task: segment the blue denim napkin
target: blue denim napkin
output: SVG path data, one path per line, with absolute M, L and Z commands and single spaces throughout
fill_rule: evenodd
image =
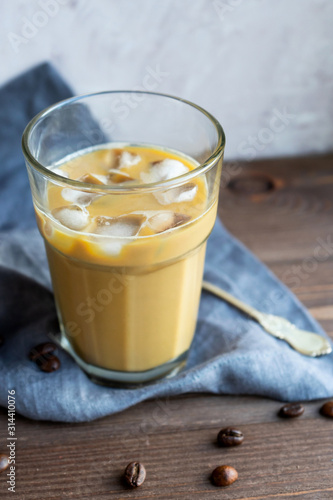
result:
M 286 401 L 308 400 L 333 396 L 333 355 L 312 359 L 295 352 L 284 342 L 271 337 L 255 322 L 214 296 L 203 292 L 201 301 L 197 328 L 186 369 L 176 377 L 133 389 L 118 389 L 102 387 L 92 383 L 66 352 L 60 350 L 61 370 L 49 374 L 43 373 L 27 357 L 30 348 L 48 339 L 47 334 L 57 330 L 56 316 L 43 242 L 36 230 L 28 182 L 20 146 L 21 135 L 26 124 L 38 111 L 53 103 L 71 95 L 71 91 L 50 65 L 44 63 L 12 81 L 0 90 L 0 190 L 0 310 L 1 334 L 6 340 L 0 350 L 0 405 L 7 407 L 7 391 L 15 389 L 17 411 L 29 418 L 70 422 L 86 421 L 117 412 L 148 398 L 194 392 L 207 392 L 219 394 L 255 394 Z M 301 328 L 324 334 L 320 327 L 288 289 L 217 221 L 208 243 L 204 278 L 215 283 L 257 309 L 286 317 Z

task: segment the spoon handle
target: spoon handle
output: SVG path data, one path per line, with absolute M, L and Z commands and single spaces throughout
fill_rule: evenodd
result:
M 250 316 L 256 320 L 267 332 L 276 337 L 287 342 L 294 349 L 302 354 L 313 357 L 320 356 L 332 352 L 332 348 L 327 339 L 322 336 L 312 332 L 301 330 L 284 318 L 277 316 L 260 312 L 237 299 L 227 292 L 216 286 L 204 280 L 202 288 L 211 293 L 226 301 Z
M 259 316 L 259 312 L 252 307 L 244 303 L 227 292 L 219 287 L 209 282 L 203 280 L 202 287 L 203 289 L 215 295 L 231 304 L 235 307 L 239 309 L 253 318 L 258 320 Z

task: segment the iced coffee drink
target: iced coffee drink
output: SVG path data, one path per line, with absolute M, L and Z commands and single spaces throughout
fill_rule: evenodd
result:
M 34 199 L 38 225 L 45 242 L 62 336 L 61 343 L 91 377 L 98 381 L 142 382 L 166 375 L 184 364 L 194 335 L 201 292 L 206 242 L 214 224 L 217 209 L 218 173 L 212 177 L 206 174 L 196 175 L 200 165 L 197 159 L 172 148 L 136 143 L 110 142 L 79 150 L 66 156 L 46 167 L 51 177 L 45 180 L 42 196 Z

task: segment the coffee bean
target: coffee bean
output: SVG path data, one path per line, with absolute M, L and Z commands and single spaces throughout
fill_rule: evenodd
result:
M 243 443 L 244 437 L 243 433 L 239 430 L 232 428 L 228 427 L 223 429 L 218 433 L 217 440 L 219 446 L 226 447 L 238 446 L 239 445 Z
M 9 458 L 8 456 L 4 454 L 0 454 L 0 473 L 4 471 L 8 468 L 9 464 Z
M 132 487 L 138 487 L 142 485 L 145 480 L 146 476 L 146 471 L 144 465 L 139 462 L 132 462 L 127 465 L 127 466 L 125 470 L 124 477 L 127 484 Z
M 36 361 L 39 357 L 44 355 L 47 354 L 53 353 L 57 348 L 56 344 L 55 344 L 51 342 L 45 342 L 47 343 L 43 343 L 39 344 L 30 350 L 29 355 L 29 359 L 33 361 Z
M 47 354 L 43 356 L 41 356 L 35 360 L 39 368 L 43 371 L 47 373 L 50 373 L 59 369 L 60 367 L 60 360 L 55 356 L 51 354 Z
M 301 416 L 304 412 L 304 408 L 302 404 L 298 403 L 290 403 L 292 404 L 287 404 L 282 407 L 279 411 L 279 416 L 283 418 L 295 418 Z
M 320 410 L 320 413 L 324 416 L 331 418 L 333 418 L 333 401 L 329 401 L 322 405 L 322 406 Z
M 212 479 L 213 483 L 217 486 L 228 486 L 235 482 L 238 478 L 238 474 L 237 470 L 230 466 L 226 465 L 223 465 L 218 467 L 213 471 L 212 475 Z

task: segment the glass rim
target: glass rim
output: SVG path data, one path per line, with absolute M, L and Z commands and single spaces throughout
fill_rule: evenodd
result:
M 185 99 L 168 94 L 147 91 L 125 90 L 113 90 L 90 93 L 76 96 L 68 98 L 51 105 L 40 112 L 28 123 L 24 130 L 22 137 L 22 148 L 25 159 L 34 169 L 54 181 L 80 189 L 99 192 L 101 191 L 119 193 L 130 193 L 137 190 L 154 191 L 166 187 L 166 188 L 175 187 L 210 170 L 222 155 L 225 147 L 225 133 L 219 121 L 211 114 L 203 108 Z M 151 183 L 137 184 L 126 187 L 126 183 L 117 185 L 98 185 L 66 178 L 52 171 L 38 161 L 32 153 L 29 146 L 29 138 L 35 127 L 42 119 L 51 114 L 54 110 L 59 109 L 75 102 L 102 95 L 117 94 L 123 93 L 152 95 L 165 98 L 172 99 L 190 106 L 205 115 L 213 125 L 217 133 L 217 144 L 214 151 L 205 162 L 199 164 L 198 166 L 186 173 L 171 179 Z

